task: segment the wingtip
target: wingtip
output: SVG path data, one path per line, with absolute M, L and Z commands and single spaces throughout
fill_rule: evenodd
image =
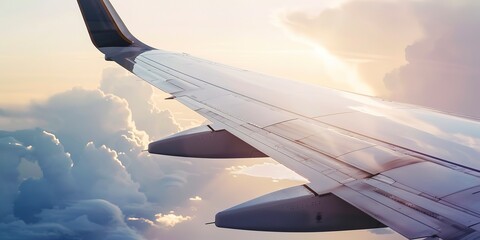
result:
M 128 47 L 132 46 L 141 47 L 148 47 L 146 45 L 136 39 L 129 31 L 119 16 L 114 8 L 108 0 L 77 0 L 84 20 L 91 39 L 94 45 L 99 49 L 109 47 Z

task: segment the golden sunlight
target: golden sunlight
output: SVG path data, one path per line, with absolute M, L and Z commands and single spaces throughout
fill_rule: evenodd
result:
M 375 93 L 373 89 L 361 79 L 355 68 L 354 64 L 348 64 L 347 62 L 343 61 L 332 54 L 326 49 L 318 45 L 314 45 L 313 48 L 315 52 L 325 65 L 326 73 L 330 78 L 334 82 L 343 89 L 349 90 L 358 93 L 373 96 Z

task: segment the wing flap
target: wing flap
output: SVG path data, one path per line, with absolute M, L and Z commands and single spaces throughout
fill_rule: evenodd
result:
M 339 197 L 372 216 L 381 222 L 410 239 L 439 236 L 445 239 L 458 239 L 473 232 L 471 227 L 479 222 L 480 218 L 439 202 L 397 187 L 375 179 L 368 179 L 351 182 L 333 191 L 334 194 Z
M 443 198 L 441 202 L 448 205 L 448 204 L 452 204 L 466 211 L 480 216 L 480 186 L 472 188 L 471 188 L 451 195 L 444 198 Z
M 343 187 L 334 191 L 334 194 L 361 210 L 369 214 L 373 217 L 409 239 L 413 239 L 425 237 L 434 236 L 438 233 L 438 231 L 403 214 L 399 213 L 393 209 L 386 206 L 348 187 Z
M 375 146 L 373 147 L 367 148 L 356 151 L 340 156 L 338 159 L 342 161 L 365 171 L 369 173 L 374 175 L 393 169 L 412 164 L 417 163 L 422 161 L 417 158 L 412 157 L 393 151 L 382 146 Z
M 408 202 L 413 203 L 420 208 L 424 209 L 424 213 L 430 212 L 432 216 L 442 216 L 446 218 L 451 219 L 459 223 L 464 226 L 471 226 L 480 223 L 480 218 L 466 213 L 466 212 L 453 208 L 441 203 L 421 196 L 421 194 L 415 194 L 405 190 L 397 188 L 393 185 L 382 182 L 375 179 L 369 179 L 364 181 L 366 183 L 371 186 L 376 188 L 380 191 L 397 196 Z
M 436 199 L 440 199 L 453 194 L 473 187 L 480 186 L 480 178 L 467 174 L 436 164 L 429 162 L 421 162 L 418 163 L 398 168 L 387 171 L 381 174 L 388 177 L 403 185 L 421 192 L 424 194 Z M 423 176 L 424 173 L 430 173 L 428 177 Z

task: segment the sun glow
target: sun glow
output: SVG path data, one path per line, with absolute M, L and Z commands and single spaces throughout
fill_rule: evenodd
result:
M 356 59 L 349 60 L 337 56 L 331 52 L 331 50 L 322 45 L 318 42 L 310 38 L 303 33 L 296 32 L 290 28 L 285 23 L 295 24 L 290 21 L 287 16 L 290 12 L 287 10 L 277 10 L 271 17 L 271 23 L 275 26 L 283 30 L 286 35 L 292 40 L 305 46 L 312 54 L 317 68 L 322 70 L 327 79 L 320 81 L 325 85 L 336 88 L 341 90 L 348 91 L 371 96 L 375 95 L 373 88 L 362 79 L 357 69 L 362 60 Z
M 357 72 L 355 68 L 355 63 L 350 64 L 338 58 L 332 54 L 326 49 L 318 45 L 314 45 L 313 48 L 316 54 L 321 60 L 325 66 L 326 73 L 329 75 L 330 79 L 341 86 L 346 90 L 350 90 L 357 93 L 373 96 L 374 92 L 372 88 L 364 82 L 362 80 Z

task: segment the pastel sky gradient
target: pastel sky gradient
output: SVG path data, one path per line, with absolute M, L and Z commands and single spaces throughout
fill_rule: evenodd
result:
M 316 81 L 324 76 L 322 69 L 318 69 L 321 60 L 311 47 L 293 40 L 274 24 L 277 12 L 287 9 L 295 9 L 305 7 L 320 9 L 337 4 L 341 1 L 304 1 L 300 3 L 292 0 L 276 1 L 271 0 L 258 2 L 248 1 L 188 1 L 162 2 L 145 0 L 132 3 L 128 1 L 112 1 L 131 31 L 145 42 L 163 49 L 181 52 L 187 52 L 193 55 L 236 66 L 294 79 Z M 48 1 L 19 2 L 1 1 L 0 6 L 2 13 L 0 26 L 8 33 L 3 36 L 4 45 L 0 48 L 2 67 L 2 81 L 8 81 L 1 90 L 0 99 L 5 103 L 24 103 L 32 99 L 42 99 L 53 93 L 68 89 L 74 86 L 95 87 L 101 70 L 115 64 L 102 61 L 102 57 L 91 44 L 75 1 L 52 2 Z M 26 82 L 34 91 L 29 91 L 24 88 Z M 88 67 L 88 71 L 78 66 Z M 29 67 L 25 68 L 27 62 Z
M 0 51 L 0 181 L 0 239 L 59 239 L 83 237 L 82 233 L 94 233 L 90 239 L 176 239 L 360 239 L 396 240 L 404 238 L 390 230 L 296 234 L 251 232 L 219 229 L 203 224 L 212 220 L 216 212 L 272 191 L 301 184 L 301 178 L 271 160 L 255 159 L 218 162 L 151 156 L 141 152 L 149 142 L 202 123 L 204 119 L 174 101 L 163 101 L 165 94 L 153 89 L 112 62 L 106 62 L 90 41 L 76 1 L 5 1 L 0 1 L 0 28 L 2 32 Z M 449 0 L 261 0 L 185 0 L 169 1 L 147 0 L 125 1 L 111 0 L 133 34 L 148 44 L 162 49 L 187 53 L 214 61 L 276 76 L 315 83 L 349 91 L 417 104 L 474 118 L 480 118 L 478 103 L 480 49 L 477 45 L 480 40 L 480 2 Z M 98 220 L 98 212 L 108 217 L 109 221 Z

